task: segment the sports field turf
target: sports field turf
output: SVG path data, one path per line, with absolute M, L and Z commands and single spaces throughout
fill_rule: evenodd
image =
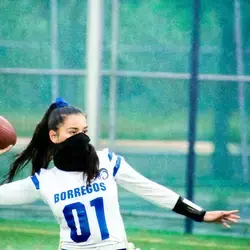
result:
M 204 249 L 217 250 L 228 250 L 235 249 L 239 250 L 250 249 L 250 239 L 212 236 L 184 236 L 180 234 L 164 232 L 151 231 L 147 231 L 132 229 L 134 230 L 128 230 L 128 236 L 130 241 L 132 241 L 143 250 L 200 250 Z M 58 225 L 52 224 L 34 222 L 12 221 L 0 220 L 0 250 L 53 250 L 57 249 L 59 239 L 58 232 Z

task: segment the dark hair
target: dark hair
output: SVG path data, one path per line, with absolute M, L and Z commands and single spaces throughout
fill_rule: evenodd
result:
M 42 168 L 47 169 L 50 162 L 53 158 L 54 149 L 53 144 L 49 136 L 49 130 L 57 130 L 60 124 L 63 124 L 66 116 L 73 114 L 83 114 L 81 110 L 72 106 L 66 106 L 57 108 L 54 102 L 47 110 L 39 124 L 37 125 L 31 140 L 26 149 L 17 156 L 11 165 L 9 171 L 4 178 L 4 181 L 1 183 L 11 182 L 18 173 L 30 162 L 32 163 L 32 176 Z M 99 160 L 96 152 L 94 147 L 90 144 L 90 151 L 89 156 L 84 165 L 83 163 L 83 175 L 87 177 L 87 182 L 89 185 L 91 181 L 97 177 L 99 170 Z

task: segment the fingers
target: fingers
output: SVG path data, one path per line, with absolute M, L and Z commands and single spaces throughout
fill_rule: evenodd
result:
M 238 213 L 238 210 L 232 210 L 230 211 L 214 211 L 208 212 L 205 214 L 204 221 L 209 222 L 216 222 L 222 224 L 224 227 L 229 228 L 230 228 L 230 223 L 237 223 L 240 217 L 237 213 Z
M 222 225 L 227 228 L 231 228 L 231 226 L 227 223 L 226 222 L 222 222 Z
M 238 215 L 232 214 L 228 216 L 232 217 L 230 218 L 234 218 L 239 219 L 241 217 Z
M 227 222 L 225 219 L 221 219 L 220 222 L 223 226 L 227 228 L 231 228 L 231 227 Z
M 223 219 L 224 220 L 229 221 L 235 223 L 237 223 L 240 217 L 240 216 L 237 215 L 233 213 L 231 214 L 224 214 Z
M 6 152 L 9 151 L 13 146 L 14 145 L 9 145 L 6 149 L 5 153 Z
M 230 211 L 223 211 L 224 215 L 226 215 L 235 214 L 239 212 L 238 210 L 232 210 Z
M 9 151 L 13 146 L 14 145 L 9 145 L 7 148 L 0 150 L 0 154 L 2 154 Z
M 222 217 L 220 221 L 223 226 L 227 228 L 231 228 L 231 227 L 228 222 L 233 223 L 237 223 L 240 216 L 234 215 L 235 214 L 231 214 L 227 215 L 224 215 L 223 218 Z
M 224 218 L 224 220 L 229 221 L 235 223 L 239 222 L 237 221 L 239 220 L 235 219 L 228 217 L 229 218 Z
M 225 216 L 225 218 L 229 218 L 234 219 L 238 221 L 240 218 L 240 216 L 236 215 L 228 215 L 230 216 Z
M 221 219 L 222 224 L 225 226 L 223 223 L 223 222 L 227 223 L 228 222 L 234 223 L 238 223 L 238 221 L 240 217 L 240 216 L 233 214 L 225 215 L 225 213 Z

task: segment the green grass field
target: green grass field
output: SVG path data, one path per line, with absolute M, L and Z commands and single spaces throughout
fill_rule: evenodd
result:
M 250 239 L 216 236 L 191 236 L 161 231 L 147 231 L 132 229 L 127 231 L 129 240 L 135 243 L 135 245 L 143 250 L 198 250 L 209 249 L 211 250 L 250 249 Z M 0 250 L 53 250 L 57 249 L 59 238 L 59 230 L 57 225 L 44 223 L 0 220 Z

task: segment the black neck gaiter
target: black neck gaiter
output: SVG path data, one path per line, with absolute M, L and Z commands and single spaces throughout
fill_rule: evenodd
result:
M 88 136 L 83 133 L 79 133 L 70 137 L 64 141 L 58 144 L 54 144 L 55 152 L 53 159 L 54 161 L 55 166 L 59 169 L 65 171 L 75 171 L 84 172 L 85 164 L 86 160 L 87 160 L 90 153 L 90 144 L 89 146 L 90 139 Z

